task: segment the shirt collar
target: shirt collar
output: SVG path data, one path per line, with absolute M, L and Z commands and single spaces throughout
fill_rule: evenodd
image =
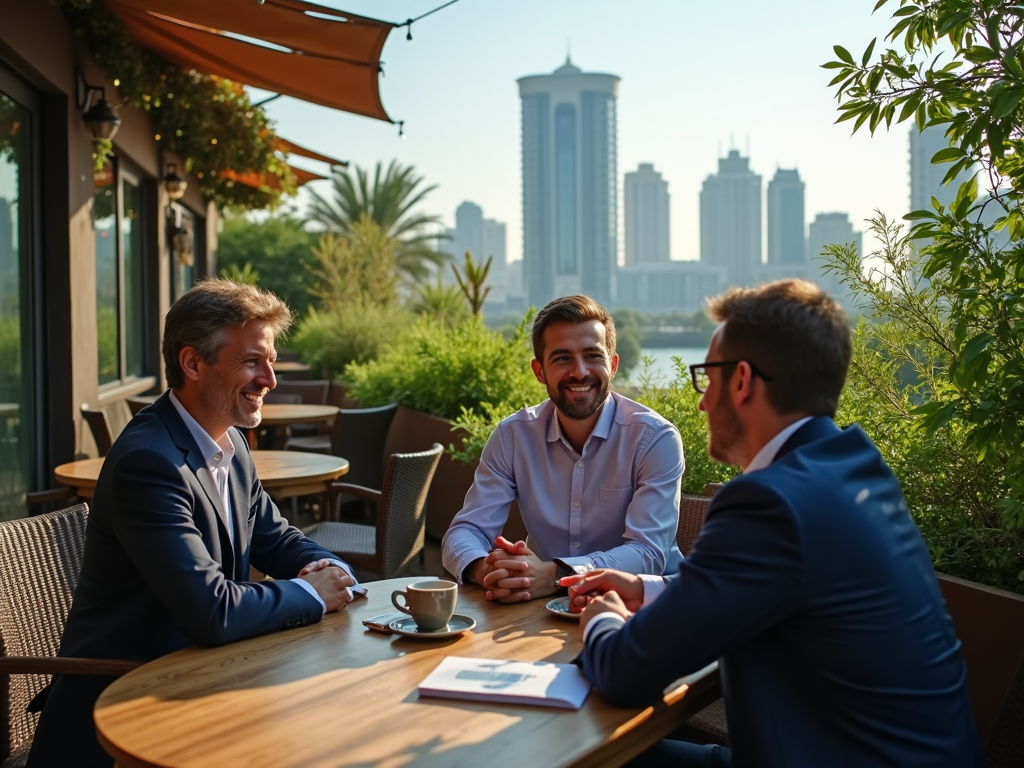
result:
M 197 445 L 207 464 L 212 467 L 217 467 L 231 461 L 235 452 L 234 445 L 226 432 L 220 442 L 214 440 L 186 409 L 180 402 L 172 389 L 169 393 L 169 399 L 181 417 Z
M 609 393 L 600 413 L 591 435 L 604 439 L 608 439 L 614 419 L 616 407 L 613 393 Z M 549 401 L 551 405 L 551 419 L 548 426 L 547 442 L 556 442 L 563 439 L 563 435 L 558 415 L 558 410 L 553 401 Z
M 766 443 L 744 470 L 745 474 L 767 467 L 772 463 L 779 450 L 790 436 L 814 417 L 804 417 L 786 427 Z

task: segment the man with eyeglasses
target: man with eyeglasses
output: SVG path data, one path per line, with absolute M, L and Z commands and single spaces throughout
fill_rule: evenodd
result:
M 856 425 L 841 430 L 833 421 L 851 357 L 850 331 L 841 308 L 811 283 L 787 279 L 752 289 L 733 289 L 709 303 L 710 315 L 720 323 L 712 338 L 706 361 L 689 369 L 709 426 L 708 452 L 715 460 L 740 466 L 745 473 L 727 484 L 711 501 L 701 533 L 675 578 L 640 577 L 608 570 L 563 579 L 581 616 L 583 671 L 602 695 L 618 705 L 651 705 L 671 682 L 718 659 L 730 736 L 730 749 L 666 740 L 638 757 L 636 765 L 715 766 L 981 766 L 982 760 L 965 686 L 965 667 L 925 544 L 909 514 L 898 482 L 867 435 Z

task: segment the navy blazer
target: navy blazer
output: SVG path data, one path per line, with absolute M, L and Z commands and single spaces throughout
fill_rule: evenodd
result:
M 228 536 L 226 510 L 196 442 L 166 393 L 151 406 L 138 413 L 120 435 L 105 458 L 90 508 L 82 570 L 59 650 L 61 656 L 150 660 L 192 644 L 217 645 L 320 620 L 323 606 L 302 587 L 290 581 L 304 565 L 318 559 L 335 557 L 285 521 L 259 482 L 245 438 L 234 428 L 229 432 L 236 451 L 229 475 L 234 546 Z M 109 764 L 91 736 L 91 710 L 96 698 L 110 679 L 60 675 L 49 690 L 30 760 L 31 765 Z M 250 564 L 277 580 L 248 582 Z
M 862 766 L 866 765 L 981 766 L 982 760 L 965 686 L 965 667 L 925 544 L 906 507 L 898 482 L 866 434 L 857 426 L 840 431 L 831 419 L 817 417 L 795 431 L 769 467 L 735 478 L 714 497 L 694 549 L 661 595 L 624 625 L 606 619 L 594 626 L 580 659 L 586 675 L 611 702 L 631 706 L 651 704 L 672 681 L 719 659 L 734 766 Z

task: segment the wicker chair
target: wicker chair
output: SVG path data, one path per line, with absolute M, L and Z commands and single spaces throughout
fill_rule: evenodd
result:
M 376 527 L 331 521 L 321 522 L 305 530 L 306 535 L 359 570 L 369 572 L 385 579 L 394 577 L 418 558 L 422 558 L 425 530 L 427 492 L 444 448 L 436 442 L 430 450 L 418 453 L 392 454 L 383 477 L 382 490 L 378 491 L 348 483 L 333 483 L 331 493 L 349 493 L 378 503 Z
M 724 484 L 710 483 L 703 488 L 704 494 L 700 496 L 683 493 L 681 497 L 679 520 L 676 535 L 677 544 L 684 556 L 688 556 L 701 529 L 712 497 Z M 723 699 L 719 698 L 688 719 L 682 730 L 682 734 L 687 740 L 699 743 L 713 743 L 727 746 L 729 742 L 727 723 Z
M 62 658 L 55 657 L 77 583 L 83 555 L 88 507 L 82 504 L 65 510 L 0 524 L 0 688 L 0 729 L 0 764 L 5 768 L 23 765 L 27 757 L 39 715 L 26 712 L 26 706 L 47 683 L 49 675 L 61 673 L 118 676 L 139 666 L 142 662 L 117 660 Z
M 81 409 L 81 414 L 89 426 L 95 441 L 98 451 L 100 457 L 104 457 L 111 447 L 113 441 L 112 432 L 106 414 L 103 410 L 91 409 L 87 405 L 83 405 Z

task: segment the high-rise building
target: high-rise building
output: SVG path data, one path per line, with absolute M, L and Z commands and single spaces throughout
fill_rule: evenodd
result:
M 641 163 L 636 171 L 624 174 L 624 193 L 625 265 L 630 265 L 646 263 L 662 263 L 670 261 L 669 185 L 650 163 Z
M 942 184 L 943 179 L 951 167 L 950 163 L 932 164 L 932 158 L 937 152 L 950 146 L 949 140 L 945 135 L 946 125 L 928 127 L 922 132 L 918 131 L 916 125 L 912 125 L 909 132 L 910 162 L 910 207 L 912 211 L 921 210 L 934 210 L 930 199 L 934 197 L 947 209 L 956 198 L 959 186 L 973 175 L 973 171 L 969 169 L 963 171 L 947 185 Z
M 771 265 L 790 265 L 806 263 L 805 215 L 805 184 L 800 178 L 797 170 L 777 169 L 776 174 L 767 187 L 767 263 Z
M 849 307 L 851 303 L 848 290 L 841 284 L 838 274 L 823 270 L 824 260 L 821 254 L 829 244 L 844 245 L 853 243 L 859 256 L 863 259 L 863 232 L 855 231 L 846 212 L 818 213 L 809 226 L 808 237 L 808 258 L 810 270 L 818 272 L 818 276 L 811 279 L 845 306 Z
M 616 102 L 619 78 L 611 74 L 585 73 L 569 61 L 549 75 L 527 76 L 518 80 L 522 102 L 523 262 L 526 299 L 538 308 L 556 296 L 582 292 L 603 303 L 611 303 L 617 258 L 617 129 Z
M 481 264 L 492 256 L 491 268 L 487 280 L 492 289 L 487 304 L 502 310 L 506 294 L 506 223 L 484 218 L 482 207 L 466 200 L 455 209 L 456 228 L 445 230 L 446 239 L 440 241 L 437 249 L 450 255 L 456 268 L 463 269 L 465 252 L 469 252 L 474 262 Z M 442 278 L 445 283 L 455 283 L 454 275 L 450 267 L 445 266 L 442 272 Z
M 703 185 L 700 196 L 701 249 L 700 261 L 707 265 L 725 267 L 729 284 L 734 285 L 750 284 L 753 271 L 762 264 L 761 209 L 761 177 L 749 169 L 749 159 L 741 156 L 737 150 L 730 150 L 727 157 L 719 159 L 718 173 L 708 176 Z

